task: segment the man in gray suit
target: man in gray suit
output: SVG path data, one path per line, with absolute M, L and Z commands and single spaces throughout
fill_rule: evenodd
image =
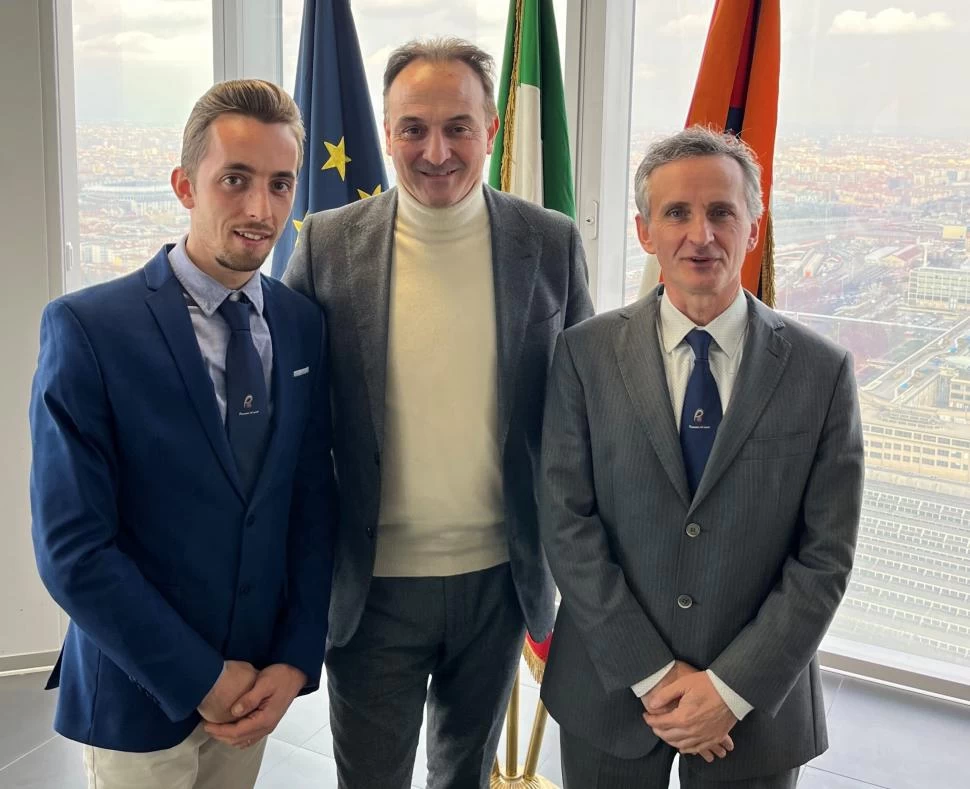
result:
M 548 558 L 562 597 L 541 695 L 560 727 L 566 789 L 666 787 L 674 756 L 679 750 L 682 787 L 793 788 L 800 766 L 826 749 L 827 740 L 816 650 L 842 598 L 852 564 L 862 494 L 863 446 L 851 358 L 845 350 L 764 306 L 740 287 L 740 265 L 756 240 L 761 209 L 760 170 L 749 149 L 735 137 L 693 127 L 651 146 L 636 175 L 637 231 L 642 247 L 658 257 L 665 283 L 630 307 L 603 314 L 563 333 L 555 353 L 545 411 L 540 492 L 540 527 Z
M 579 232 L 568 218 L 482 186 L 482 170 L 499 124 L 493 100 L 492 58 L 467 42 L 450 39 L 406 44 L 391 54 L 384 77 L 386 143 L 397 173 L 398 187 L 380 196 L 307 218 L 284 281 L 324 305 L 330 331 L 335 464 L 339 483 L 340 519 L 327 658 L 332 729 L 340 786 L 350 789 L 403 789 L 409 787 L 425 702 L 428 706 L 428 789 L 486 787 L 526 627 L 541 640 L 552 627 L 554 586 L 539 540 L 535 491 L 546 375 L 558 333 L 592 314 Z

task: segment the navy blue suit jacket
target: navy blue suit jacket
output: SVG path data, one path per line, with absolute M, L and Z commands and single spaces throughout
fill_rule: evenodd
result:
M 309 300 L 273 280 L 263 278 L 264 311 L 273 339 L 273 428 L 256 488 L 246 498 L 180 286 L 170 268 L 166 247 L 139 272 L 56 299 L 43 312 L 41 347 L 30 407 L 33 454 L 31 494 L 35 555 L 42 580 L 72 621 L 49 686 L 61 686 L 54 728 L 69 739 L 114 750 L 147 751 L 168 748 L 182 741 L 200 721 L 196 708 L 220 675 L 224 659 L 246 660 L 258 667 L 280 662 L 300 668 L 309 679 L 305 693 L 318 688 L 324 652 L 332 570 L 332 534 L 335 522 L 325 328 L 322 312 Z

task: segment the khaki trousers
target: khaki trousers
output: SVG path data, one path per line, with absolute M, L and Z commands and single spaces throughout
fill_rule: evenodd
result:
M 89 789 L 252 789 L 256 781 L 266 743 L 266 738 L 246 749 L 240 750 L 224 744 L 210 737 L 200 723 L 190 736 L 173 748 L 145 753 L 125 752 L 87 746 L 82 751 Z

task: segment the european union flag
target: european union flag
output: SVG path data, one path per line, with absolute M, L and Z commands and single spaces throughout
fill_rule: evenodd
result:
M 306 214 L 339 206 L 380 193 L 387 188 L 386 175 L 357 36 L 348 0 L 305 0 L 294 98 L 300 108 L 306 130 L 305 154 L 291 216 L 275 247 L 272 269 L 273 277 L 282 276 Z

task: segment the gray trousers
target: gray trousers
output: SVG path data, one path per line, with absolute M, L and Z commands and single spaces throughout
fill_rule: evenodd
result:
M 565 789 L 668 789 L 671 769 L 676 753 L 675 749 L 662 743 L 644 757 L 633 759 L 623 759 L 601 751 L 584 740 L 560 729 L 561 763 Z M 734 781 L 704 781 L 689 769 L 690 760 L 702 758 L 698 756 L 681 757 L 679 768 L 680 789 L 795 789 L 799 772 L 797 768 L 773 775 Z
M 332 734 L 340 789 L 409 789 L 424 709 L 427 700 L 427 789 L 486 789 L 524 637 L 524 623 L 508 563 L 481 571 L 456 576 L 415 578 L 374 578 L 359 627 L 346 646 L 329 648 L 326 658 Z

